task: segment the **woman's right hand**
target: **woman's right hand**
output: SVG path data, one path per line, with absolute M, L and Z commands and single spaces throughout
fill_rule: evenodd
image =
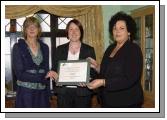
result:
M 98 88 L 102 86 L 105 86 L 105 79 L 96 79 L 87 84 L 87 87 L 90 89 L 94 89 Z
M 87 60 L 89 60 L 91 65 L 89 66 L 94 69 L 99 73 L 100 71 L 100 67 L 97 62 L 97 61 L 90 57 L 88 57 Z
M 52 80 L 57 80 L 58 78 L 58 74 L 54 71 L 49 71 L 45 77 L 46 78 L 50 78 Z

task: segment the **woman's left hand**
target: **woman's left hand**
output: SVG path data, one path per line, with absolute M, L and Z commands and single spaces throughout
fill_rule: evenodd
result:
M 103 79 L 96 79 L 91 82 L 87 84 L 87 87 L 90 89 L 95 89 L 102 86 L 105 86 L 105 80 Z
M 97 61 L 90 57 L 87 58 L 87 59 L 90 63 L 90 67 L 94 69 L 99 73 L 100 71 L 100 65 L 98 65 Z
M 50 78 L 52 80 L 57 80 L 58 78 L 58 74 L 54 71 L 49 71 L 45 77 L 46 78 Z

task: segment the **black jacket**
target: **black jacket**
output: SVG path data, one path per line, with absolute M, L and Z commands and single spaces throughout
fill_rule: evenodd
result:
M 61 60 L 67 60 L 69 47 L 69 43 L 68 43 L 61 45 L 57 47 L 54 57 L 55 57 L 53 63 L 53 69 L 51 69 L 57 72 L 58 66 L 58 62 Z M 94 48 L 90 46 L 83 43 L 81 43 L 80 53 L 79 58 L 79 60 L 83 60 L 89 57 L 93 57 L 91 58 L 96 59 Z M 85 88 L 81 87 L 77 87 L 76 89 L 77 91 L 77 95 L 80 96 L 86 96 L 91 94 L 93 92 L 86 87 Z M 65 94 L 67 89 L 65 86 L 61 86 L 61 87 L 56 86 L 55 88 L 55 92 L 58 94 Z M 91 78 L 95 78 L 97 74 L 96 73 L 91 67 L 90 72 L 90 76 Z
M 141 83 L 141 79 L 143 64 L 143 60 L 142 53 L 140 47 L 136 45 L 136 44 L 129 41 L 127 41 L 118 51 L 113 58 L 109 57 L 113 49 L 115 48 L 116 44 L 110 45 L 107 49 L 104 55 L 102 60 L 100 74 L 101 78 L 105 78 L 106 80 L 106 84 L 104 88 L 102 88 L 101 95 L 103 103 L 108 105 L 115 106 L 127 106 L 140 103 L 143 101 L 143 93 Z

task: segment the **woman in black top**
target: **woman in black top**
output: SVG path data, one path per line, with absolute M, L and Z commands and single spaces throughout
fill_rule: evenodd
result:
M 91 82 L 87 85 L 89 89 L 93 89 L 100 88 L 100 94 L 102 105 L 102 107 L 115 107 L 119 108 L 134 107 L 141 107 L 143 102 L 143 93 L 141 83 L 141 79 L 143 63 L 143 59 L 141 50 L 139 46 L 133 42 L 135 36 L 136 30 L 136 26 L 135 22 L 132 18 L 132 17 L 122 12 L 118 12 L 118 13 L 111 17 L 111 19 L 109 22 L 109 30 L 110 34 L 114 37 L 115 43 L 109 46 L 105 52 L 100 66 L 99 68 L 96 62 L 96 61 L 91 58 L 90 57 L 91 65 L 91 66 L 95 68 L 100 74 L 100 79 L 97 79 Z
M 58 76 L 58 62 L 62 60 L 85 60 L 89 57 L 96 59 L 94 48 L 82 42 L 84 31 L 82 25 L 79 20 L 73 19 L 67 24 L 66 31 L 67 37 L 69 40 L 69 42 L 65 44 L 61 45 L 56 48 L 56 52 L 54 56 L 55 58 L 55 62 L 54 60 L 52 71 L 48 72 L 46 78 L 51 77 L 49 78 L 57 80 Z M 87 108 L 91 107 L 91 98 L 93 91 L 87 88 L 88 87 L 84 84 L 79 83 L 79 85 L 75 86 L 68 86 L 64 85 L 62 86 L 56 86 L 55 90 L 57 94 L 57 106 L 60 108 Z M 90 76 L 92 79 L 92 81 L 95 76 L 96 78 L 96 73 L 97 73 L 94 69 L 90 69 Z

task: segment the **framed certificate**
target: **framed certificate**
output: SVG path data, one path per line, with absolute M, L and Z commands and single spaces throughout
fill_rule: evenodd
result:
M 63 61 L 59 61 L 58 70 L 59 77 L 58 78 L 57 85 L 76 85 L 80 83 L 87 83 L 89 82 L 90 70 L 90 65 L 88 61 L 88 60 L 62 60 Z

